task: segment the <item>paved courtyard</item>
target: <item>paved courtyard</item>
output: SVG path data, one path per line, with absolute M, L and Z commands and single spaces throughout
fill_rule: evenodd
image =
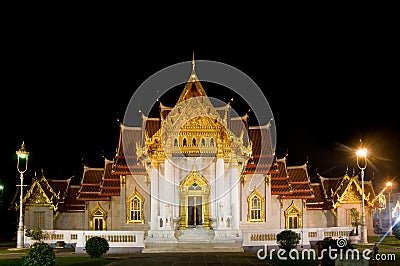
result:
M 226 252 L 221 253 L 211 252 L 206 252 L 202 253 L 139 253 L 130 255 L 122 260 L 111 263 L 112 266 L 123 265 L 141 265 L 145 266 L 150 265 L 154 266 L 157 265 L 220 265 L 273 265 L 264 261 L 260 261 L 257 257 L 257 254 L 253 252 L 232 252 L 234 253 Z

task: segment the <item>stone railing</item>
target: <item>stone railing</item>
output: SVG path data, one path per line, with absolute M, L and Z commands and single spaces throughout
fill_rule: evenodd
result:
M 43 241 L 55 247 L 62 247 L 69 246 L 74 247 L 76 253 L 85 253 L 85 249 L 86 241 L 90 238 L 96 236 L 104 238 L 108 241 L 110 248 L 108 253 L 129 253 L 140 252 L 144 247 L 144 231 L 93 231 L 71 230 L 43 230 L 44 237 Z M 37 241 L 25 236 L 25 241 L 24 239 L 25 246 L 29 246 Z
M 327 228 L 314 228 L 292 229 L 291 230 L 299 234 L 300 238 L 300 246 L 309 246 L 317 241 L 322 240 L 326 237 L 331 237 L 336 239 L 340 237 L 347 239 L 349 239 L 350 232 L 354 229 L 351 227 L 331 227 Z M 244 229 L 242 235 L 243 233 L 243 246 L 261 246 L 266 245 L 277 246 L 277 235 L 285 229 L 276 229 L 258 230 Z M 357 241 L 358 239 L 352 239 L 352 241 Z M 358 238 L 358 236 L 354 237 Z

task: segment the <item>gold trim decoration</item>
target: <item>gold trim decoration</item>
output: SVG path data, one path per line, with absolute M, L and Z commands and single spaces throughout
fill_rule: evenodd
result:
M 270 185 L 271 179 L 271 175 L 269 174 L 268 173 L 265 177 L 265 181 L 267 185 Z
M 120 185 L 121 187 L 125 187 L 126 183 L 126 176 L 124 175 L 120 175 Z

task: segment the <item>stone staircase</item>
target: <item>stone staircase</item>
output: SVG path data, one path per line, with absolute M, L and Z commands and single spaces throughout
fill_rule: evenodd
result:
M 244 252 L 244 250 L 241 243 L 180 243 L 176 244 L 168 243 L 147 243 L 141 253 L 206 253 L 213 252 L 218 253 L 231 252 Z
M 211 243 L 211 242 L 214 237 L 214 231 L 212 230 L 204 230 L 203 228 L 199 227 L 194 227 L 196 228 L 191 228 L 177 231 L 176 235 L 175 235 L 178 241 L 178 243 Z
M 176 231 L 175 236 L 179 243 L 146 243 L 142 253 L 163 253 L 167 252 L 174 253 L 181 252 L 183 253 L 194 252 L 244 252 L 241 242 L 229 243 L 217 243 L 213 241 L 214 237 L 214 230 L 205 230 L 200 227 L 195 228 L 191 228 L 183 230 Z

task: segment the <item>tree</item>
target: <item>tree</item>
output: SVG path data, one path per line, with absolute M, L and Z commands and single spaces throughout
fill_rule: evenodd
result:
M 300 235 L 295 232 L 291 230 L 282 230 L 277 236 L 277 242 L 280 248 L 284 249 L 287 253 L 291 251 L 290 250 L 294 249 L 299 244 L 301 237 L 300 239 Z

